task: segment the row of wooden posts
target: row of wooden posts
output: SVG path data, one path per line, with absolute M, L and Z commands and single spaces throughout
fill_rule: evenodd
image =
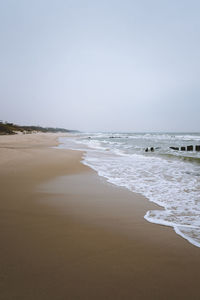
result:
M 195 151 L 200 152 L 200 145 L 194 145 L 196 146 L 190 145 L 189 146 L 173 147 L 174 146 L 169 147 L 170 149 L 178 151 Z M 154 152 L 154 150 L 161 148 L 159 147 L 155 148 L 153 147 L 149 147 L 151 148 L 147 148 L 146 147 L 145 152 L 151 151 L 152 152 Z

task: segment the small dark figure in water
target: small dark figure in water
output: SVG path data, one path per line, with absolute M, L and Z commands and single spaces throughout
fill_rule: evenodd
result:
M 154 152 L 154 147 L 152 147 L 150 148 L 151 152 Z
M 145 152 L 148 152 L 148 148 L 147 149 L 146 147 Z

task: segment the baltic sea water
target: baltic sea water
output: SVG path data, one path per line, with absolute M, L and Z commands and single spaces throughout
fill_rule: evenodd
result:
M 169 147 L 177 147 L 193 145 L 195 151 L 195 146 L 200 144 L 200 133 L 106 133 L 100 132 L 98 133 L 81 133 L 75 134 L 70 138 L 61 138 L 61 147 L 75 149 L 84 150 L 85 152 L 83 163 L 97 171 L 99 175 L 104 177 L 110 182 L 116 185 L 124 187 L 131 191 L 139 193 L 143 195 L 151 201 L 161 206 L 164 210 L 156 210 L 148 211 L 144 217 L 147 221 L 173 227 L 176 233 L 180 235 L 194 245 L 200 248 L 200 152 L 194 151 L 186 151 L 174 150 Z M 145 152 L 146 147 L 149 149 L 153 147 L 154 151 Z

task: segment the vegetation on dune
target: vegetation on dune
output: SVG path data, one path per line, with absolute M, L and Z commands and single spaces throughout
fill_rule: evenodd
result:
M 70 130 L 63 128 L 44 127 L 38 126 L 24 126 L 18 125 L 11 123 L 0 121 L 0 135 L 9 135 L 16 134 L 19 132 L 21 132 L 25 134 L 35 132 L 41 132 L 45 133 L 49 132 L 53 133 L 60 132 L 66 133 L 67 132 L 77 132 L 74 130 Z

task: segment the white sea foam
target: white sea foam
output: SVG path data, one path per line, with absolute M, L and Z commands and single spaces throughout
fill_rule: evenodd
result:
M 137 143 L 133 142 L 135 136 L 131 134 L 127 140 L 127 134 L 122 135 L 116 134 L 117 138 L 109 138 L 111 134 L 93 134 L 89 140 L 84 134 L 78 139 L 68 141 L 68 147 L 74 148 L 86 151 L 83 162 L 84 164 L 88 165 L 97 171 L 99 175 L 105 177 L 110 182 L 119 186 L 125 187 L 134 192 L 141 193 L 151 201 L 163 207 L 163 210 L 158 210 L 148 211 L 144 217 L 150 222 L 173 227 L 175 232 L 187 240 L 194 245 L 200 247 L 200 165 L 190 162 L 181 160 L 175 157 L 173 158 L 165 156 L 166 152 L 165 147 L 169 138 L 169 134 L 163 134 L 159 136 L 161 149 L 154 153 L 144 153 L 145 142 L 146 138 L 151 141 L 152 145 L 158 140 L 158 135 L 143 134 L 137 139 Z M 187 135 L 182 135 L 180 141 L 182 142 L 189 137 L 194 137 Z M 179 137 L 172 137 L 178 144 Z M 197 141 L 197 135 L 193 138 L 193 142 Z M 198 153 L 193 153 L 197 158 Z

